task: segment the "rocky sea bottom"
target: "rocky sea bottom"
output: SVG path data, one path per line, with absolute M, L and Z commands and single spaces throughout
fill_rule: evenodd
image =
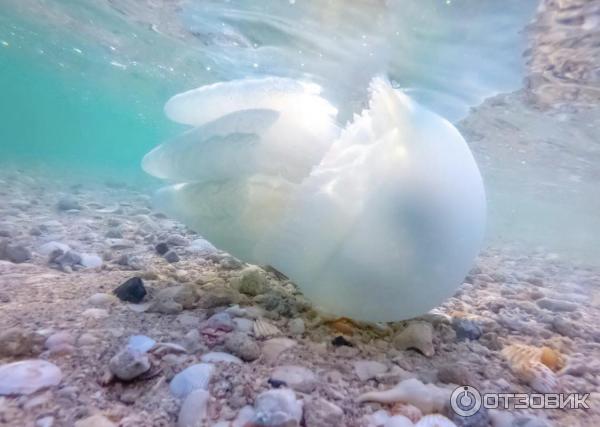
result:
M 135 188 L 115 181 L 74 184 L 74 179 L 5 167 L 0 174 L 0 425 L 45 427 L 58 426 L 96 427 L 123 426 L 260 426 L 412 426 L 600 426 L 600 330 L 600 269 L 573 264 L 545 251 L 524 252 L 513 247 L 486 247 L 458 292 L 443 305 L 418 319 L 394 323 L 368 324 L 329 317 L 315 310 L 291 281 L 271 267 L 248 265 L 213 247 L 201 236 L 150 208 L 150 188 Z M 462 418 L 450 409 L 450 395 L 457 386 L 469 384 L 483 393 L 590 393 L 588 409 L 567 410 L 483 409 L 472 417 Z

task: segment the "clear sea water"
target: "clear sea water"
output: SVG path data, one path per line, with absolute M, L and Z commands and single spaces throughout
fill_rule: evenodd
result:
M 79 0 L 2 0 L 0 14 L 0 162 L 25 168 L 40 166 L 90 175 L 118 177 L 127 180 L 149 180 L 140 169 L 140 160 L 152 147 L 181 131 L 181 127 L 166 120 L 162 105 L 175 93 L 213 82 L 251 76 L 276 75 L 309 79 L 323 85 L 326 96 L 340 105 L 342 122 L 364 104 L 367 83 L 372 76 L 382 72 L 424 104 L 456 123 L 468 116 L 470 108 L 479 106 L 486 98 L 523 89 L 528 71 L 524 54 L 533 45 L 527 27 L 536 17 L 537 0 L 359 0 L 231 1 L 101 0 L 90 2 Z M 521 235 L 529 246 L 544 245 L 550 250 L 592 261 L 600 251 L 592 236 L 600 230 L 594 197 L 598 195 L 597 184 L 588 177 L 598 177 L 597 150 L 591 152 L 584 137 L 580 143 L 575 128 L 573 143 L 557 150 L 546 144 L 524 150 L 525 159 L 502 154 L 520 152 L 519 142 L 491 138 L 493 146 L 477 146 L 477 139 L 464 132 L 482 168 L 491 202 L 490 236 L 516 242 Z M 554 175 L 554 163 L 530 161 L 556 157 L 591 161 L 587 175 L 568 174 L 570 181 L 559 185 L 556 195 L 576 193 L 567 205 L 548 199 L 542 177 Z M 537 191 L 520 191 L 531 183 Z M 535 170 L 521 166 L 528 162 L 537 165 Z M 548 114 L 547 120 L 555 123 L 557 116 Z M 513 205 L 524 207 L 515 213 Z

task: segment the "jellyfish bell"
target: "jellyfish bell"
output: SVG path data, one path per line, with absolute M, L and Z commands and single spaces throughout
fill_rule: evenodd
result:
M 158 207 L 196 229 L 216 245 L 245 260 L 272 265 L 292 279 L 316 306 L 331 314 L 369 321 L 395 321 L 423 314 L 453 294 L 470 268 L 482 242 L 485 219 L 485 196 L 481 176 L 467 144 L 452 124 L 413 101 L 409 96 L 393 88 L 385 78 L 377 77 L 371 82 L 369 106 L 340 131 L 333 123 L 334 110 L 313 86 L 265 79 L 251 81 L 252 99 L 239 95 L 228 105 L 231 90 L 244 92 L 244 80 L 221 84 L 210 94 L 223 116 L 198 119 L 207 101 L 201 97 L 196 104 L 189 99 L 179 105 L 176 96 L 167 104 L 171 110 L 181 109 L 188 123 L 199 127 L 189 132 L 197 136 L 150 152 L 142 162 L 147 172 L 179 183 L 158 192 Z M 175 167 L 186 157 L 211 173 L 199 173 L 192 167 Z M 256 111 L 269 111 L 270 120 L 245 120 Z M 244 166 L 229 161 L 239 150 L 248 161 Z M 220 140 L 208 143 L 215 128 L 219 129 Z M 273 163 L 257 161 L 266 153 L 272 154 Z

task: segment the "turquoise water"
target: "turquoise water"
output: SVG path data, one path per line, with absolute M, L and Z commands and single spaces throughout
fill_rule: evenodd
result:
M 412 0 L 382 1 L 251 1 L 247 0 L 190 2 L 186 1 L 78 1 L 5 0 L 0 13 L 0 163 L 130 179 L 151 180 L 140 168 L 141 159 L 152 147 L 180 133 L 185 128 L 166 119 L 163 104 L 176 93 L 217 81 L 272 75 L 306 79 L 322 85 L 325 95 L 340 109 L 340 125 L 365 106 L 367 82 L 376 74 L 383 74 L 428 107 L 457 124 L 489 96 L 523 89 L 527 73 L 525 54 L 532 44 L 527 26 L 535 16 L 536 1 Z M 559 111 L 531 119 L 510 106 L 468 125 L 465 134 L 482 171 L 491 208 L 488 234 L 510 242 L 526 237 L 527 245 L 542 245 L 593 260 L 600 251 L 589 230 L 600 230 L 597 217 L 597 170 L 594 166 L 593 134 L 597 128 L 597 113 L 571 120 Z M 569 103 L 560 107 L 568 113 Z

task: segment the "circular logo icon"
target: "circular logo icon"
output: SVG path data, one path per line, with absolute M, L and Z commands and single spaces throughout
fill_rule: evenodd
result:
M 475 388 L 471 386 L 466 385 L 458 387 L 454 390 L 451 396 L 451 406 L 455 413 L 464 417 L 470 417 L 478 412 L 482 405 L 482 397 L 479 391 Z

